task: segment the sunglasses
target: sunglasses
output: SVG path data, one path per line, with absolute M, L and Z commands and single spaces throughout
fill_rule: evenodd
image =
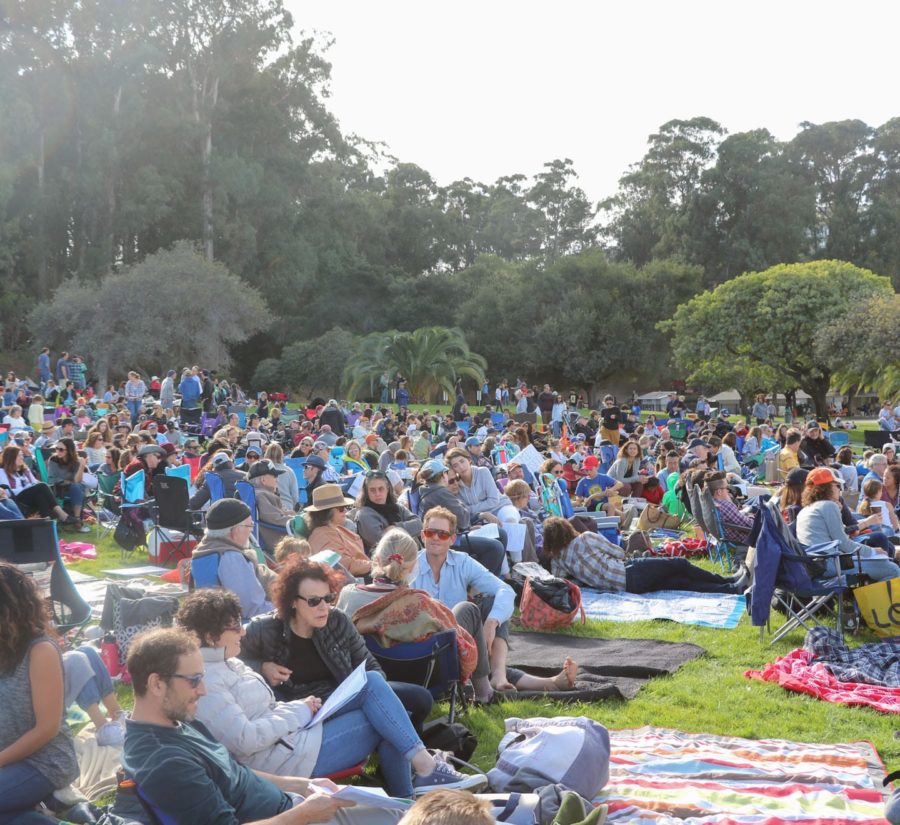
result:
M 178 678 L 188 682 L 191 688 L 196 690 L 204 679 L 204 674 L 186 675 L 175 673 L 165 675 L 165 678 Z
M 446 540 L 452 537 L 453 534 L 450 531 L 428 528 L 424 528 L 422 531 L 422 535 L 426 538 L 437 538 L 441 540 Z
M 329 605 L 333 604 L 335 602 L 336 598 L 335 594 L 329 593 L 324 596 L 306 597 L 299 595 L 296 598 L 307 603 L 309 607 L 314 608 L 323 602 Z
M 387 474 L 383 471 L 379 470 L 372 470 L 366 473 L 366 479 L 386 479 L 388 478 Z

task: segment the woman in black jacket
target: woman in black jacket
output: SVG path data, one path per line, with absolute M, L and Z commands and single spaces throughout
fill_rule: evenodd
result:
M 361 663 L 366 662 L 366 670 L 385 675 L 349 617 L 331 606 L 336 599 L 330 594 L 312 606 L 307 599 L 298 611 L 297 605 L 299 589 L 305 580 L 331 582 L 323 566 L 299 558 L 290 560 L 281 570 L 275 585 L 276 613 L 255 617 L 247 626 L 241 645 L 240 659 L 263 676 L 280 700 L 289 701 L 313 695 L 325 700 Z M 432 709 L 433 697 L 423 686 L 391 681 L 390 685 L 410 715 L 417 732 Z

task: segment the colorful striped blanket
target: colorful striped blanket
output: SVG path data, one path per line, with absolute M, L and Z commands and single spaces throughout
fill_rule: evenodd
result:
M 636 825 L 748 825 L 799 823 L 822 825 L 883 825 L 884 802 L 879 783 L 885 772 L 875 749 L 867 743 L 825 745 L 776 740 L 752 740 L 703 734 L 691 734 L 651 727 L 611 732 L 611 770 L 609 784 L 594 801 L 608 805 L 608 821 Z

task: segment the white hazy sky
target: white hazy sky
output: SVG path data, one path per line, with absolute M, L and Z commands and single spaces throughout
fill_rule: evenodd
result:
M 780 139 L 791 139 L 801 123 L 858 118 L 875 127 L 900 113 L 896 47 L 900 5 L 892 3 L 791 0 L 751 2 L 646 2 L 462 0 L 445 3 L 404 0 L 285 0 L 298 29 L 330 32 L 336 40 L 328 55 L 333 65 L 331 108 L 345 132 L 384 142 L 397 158 L 424 166 L 441 185 L 466 176 L 489 183 L 511 172 L 534 173 L 554 157 L 572 157 L 588 196 L 596 201 L 613 193 L 622 172 L 645 153 L 647 136 L 669 119 L 706 115 L 718 121 L 731 133 L 765 126 Z

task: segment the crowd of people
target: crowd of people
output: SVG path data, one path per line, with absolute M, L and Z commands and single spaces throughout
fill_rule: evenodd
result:
M 387 647 L 455 630 L 461 672 L 476 703 L 496 702 L 521 691 L 565 691 L 575 688 L 579 665 L 569 656 L 554 676 L 534 675 L 509 666 L 517 561 L 540 562 L 555 576 L 598 590 L 643 593 L 664 589 L 741 594 L 750 582 L 745 566 L 723 576 L 682 559 L 635 557 L 597 531 L 592 511 L 626 531 L 642 508 L 654 505 L 684 521 L 691 516 L 690 486 L 707 487 L 734 543 L 745 543 L 752 521 L 743 490 L 774 462 L 779 473 L 776 505 L 804 545 L 832 539 L 861 556 L 865 574 L 875 581 L 900 576 L 894 557 L 900 469 L 892 442 L 857 461 L 849 447 L 836 451 L 815 419 L 794 427 L 772 421 L 768 406 L 753 426 L 702 409 L 692 415 L 675 395 L 665 416 L 644 418 L 608 396 L 588 415 L 545 385 L 541 392 L 500 382 L 497 401 L 470 412 L 460 387 L 451 414 L 317 399 L 295 413 L 263 392 L 250 405 L 210 372 L 195 367 L 148 384 L 136 372 L 104 401 L 77 385 L 65 354 L 62 378 L 77 391 L 74 398 L 53 396 L 52 373 L 32 393 L 17 384 L 7 419 L 25 417 L 41 426 L 8 426 L 8 444 L 0 457 L 0 505 L 9 519 L 39 514 L 83 531 L 100 505 L 90 495 L 98 476 L 144 471 L 148 498 L 154 477 L 185 462 L 191 464 L 191 509 L 205 509 L 205 530 L 191 557 L 190 574 L 196 590 L 183 600 L 174 628 L 150 631 L 136 638 L 127 655 L 136 701 L 127 721 L 93 648 L 59 656 L 37 592 L 28 578 L 11 565 L 0 565 L 0 610 L 28 618 L 0 646 L 0 698 L 31 695 L 30 712 L 0 724 L 0 814 L 26 811 L 78 772 L 62 711 L 73 700 L 85 709 L 105 742 L 124 742 L 123 767 L 152 808 L 173 822 L 364 821 L 331 796 L 327 776 L 351 768 L 377 752 L 387 792 L 403 798 L 483 786 L 483 777 L 462 773 L 423 743 L 423 726 L 432 709 L 432 694 L 420 685 L 390 680 L 367 648 L 364 635 Z M 320 725 L 312 721 L 324 702 L 361 666 L 366 676 L 351 701 Z M 256 513 L 234 493 L 243 480 L 255 488 Z

